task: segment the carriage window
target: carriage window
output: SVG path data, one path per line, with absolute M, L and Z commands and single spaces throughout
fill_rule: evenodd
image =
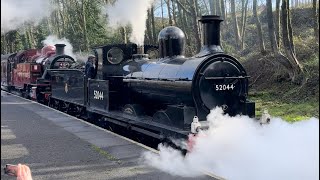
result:
M 107 57 L 108 61 L 112 64 L 118 64 L 122 61 L 124 57 L 124 53 L 123 52 L 120 48 L 116 47 L 111 48 L 108 52 L 107 55 Z

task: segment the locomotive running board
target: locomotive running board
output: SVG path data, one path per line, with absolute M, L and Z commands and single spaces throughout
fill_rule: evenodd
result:
M 157 139 L 161 139 L 166 138 L 161 134 L 165 134 L 168 136 L 172 136 L 176 138 L 180 138 L 187 139 L 189 132 L 190 131 L 183 130 L 169 126 L 158 123 L 152 121 L 152 118 L 148 117 L 135 117 L 125 114 L 121 112 L 106 112 L 87 108 L 87 111 L 99 114 L 104 116 L 104 120 L 111 123 L 139 132 L 155 138 Z

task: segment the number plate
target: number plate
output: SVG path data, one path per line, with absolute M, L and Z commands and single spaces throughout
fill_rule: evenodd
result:
M 234 84 L 218 84 L 220 85 L 215 85 L 215 90 L 218 91 L 227 91 L 232 90 L 236 87 L 235 86 Z

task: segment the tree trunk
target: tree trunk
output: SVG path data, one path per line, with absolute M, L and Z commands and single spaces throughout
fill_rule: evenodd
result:
M 286 7 L 287 9 L 287 13 L 288 17 L 287 18 L 288 22 L 287 20 L 288 25 L 289 35 L 289 40 L 291 48 L 294 54 L 296 54 L 295 52 L 295 48 L 293 40 L 293 32 L 292 28 L 291 19 L 290 7 L 289 4 L 290 6 L 289 0 L 286 2 L 288 3 Z
M 222 15 L 221 13 L 223 19 L 226 19 L 226 14 L 224 13 L 226 13 L 224 0 L 221 0 L 221 11 Z
M 163 8 L 163 0 L 161 0 L 161 19 L 162 27 L 164 28 L 165 27 L 164 22 Z
M 276 18 L 275 28 L 276 26 L 276 40 L 278 43 L 278 47 L 280 50 L 280 0 L 276 0 L 276 12 L 275 16 L 276 14 L 275 20 Z
M 313 9 L 313 16 L 314 20 L 312 21 L 314 21 L 313 25 L 314 33 L 315 38 L 317 43 L 319 43 L 319 21 L 318 23 L 319 17 L 318 18 L 319 14 L 318 13 L 320 12 L 317 12 L 317 0 L 313 0 L 312 4 L 313 6 L 312 5 Z
M 152 38 L 153 36 L 152 40 L 153 39 L 152 43 L 155 44 L 157 43 L 157 38 L 155 25 L 154 12 L 154 6 L 152 6 L 151 9 L 151 19 L 152 33 Z
M 273 18 L 272 9 L 272 0 L 268 0 L 266 1 L 267 6 L 267 10 L 268 32 L 271 45 L 272 52 L 278 52 L 277 44 L 275 36 L 275 31 Z
M 128 42 L 127 31 L 126 26 L 123 26 L 122 29 L 122 34 L 124 43 L 127 44 Z M 148 40 L 150 41 L 150 36 L 149 36 Z M 151 34 L 147 34 L 149 35 Z
M 194 36 L 196 40 L 196 46 L 197 52 L 199 52 L 201 47 L 201 40 L 199 36 L 199 31 L 197 17 L 198 17 L 197 14 L 198 11 L 197 6 L 197 0 L 190 0 L 190 5 L 191 3 L 193 7 L 191 9 L 192 17 L 193 23 L 192 21 L 193 27 Z
M 241 37 L 241 48 L 243 51 L 244 47 L 245 33 L 246 24 L 247 16 L 247 12 L 248 0 L 245 0 L 245 2 L 243 6 L 243 11 L 242 9 L 243 13 L 242 22 Z
M 83 28 L 84 44 L 84 49 L 85 51 L 89 51 L 89 41 L 87 31 L 86 19 L 85 4 L 86 3 L 85 0 L 82 0 L 82 19 L 83 23 L 82 21 Z
M 35 44 L 35 39 L 33 35 L 34 33 L 33 32 L 33 28 L 30 24 L 29 26 L 29 44 L 30 48 L 34 48 L 36 43 Z
M 170 10 L 170 2 L 172 1 L 168 0 L 166 2 L 167 6 L 167 10 L 169 19 L 169 25 L 172 26 L 173 25 L 172 20 L 172 16 Z
M 61 11 L 61 8 L 57 8 L 59 9 L 57 10 L 60 15 L 62 24 L 62 30 L 61 35 L 64 36 L 65 36 L 66 27 L 65 24 L 66 26 L 65 19 L 62 9 Z M 66 8 L 62 6 L 65 4 L 58 2 L 59 7 Z
M 176 25 L 177 22 L 176 17 L 176 5 L 174 1 L 175 0 L 172 0 L 172 19 L 173 23 L 172 21 L 173 25 Z
M 146 30 L 144 42 L 146 44 L 151 44 L 153 40 L 152 41 L 153 37 L 152 39 L 152 33 L 151 20 L 151 16 L 150 9 L 148 9 L 147 12 L 146 28 Z
M 282 33 L 284 49 L 286 55 L 292 67 L 291 73 L 289 73 L 290 77 L 293 80 L 291 81 L 295 81 L 297 76 L 301 71 L 302 73 L 302 67 L 298 60 L 297 61 L 296 55 L 295 55 L 290 42 L 289 28 L 288 25 L 289 27 L 288 21 L 289 23 L 289 13 L 288 0 L 282 0 L 281 12 L 282 18 Z
M 188 29 L 187 25 L 186 14 L 185 16 L 186 11 L 182 6 L 179 0 L 176 0 L 178 11 L 178 16 L 181 24 L 181 28 L 184 32 L 186 36 L 187 44 L 189 43 L 189 39 L 188 37 L 189 31 L 186 29 Z
M 221 9 L 220 0 L 216 0 L 216 11 L 217 15 L 221 16 L 222 13 Z
M 4 34 L 4 36 L 3 34 L 1 38 L 4 39 L 0 42 L 2 42 L 1 45 L 2 48 L 1 51 L 2 54 L 8 54 L 7 44 L 7 40 L 6 39 L 7 33 Z
M 215 1 L 216 0 L 209 0 L 209 4 L 211 13 L 211 15 L 216 15 Z
M 257 28 L 258 32 L 258 38 L 260 50 L 260 52 L 264 55 L 266 54 L 264 42 L 262 34 L 263 34 L 262 31 L 261 24 L 258 17 L 257 12 L 257 0 L 253 0 L 253 14 Z
M 236 48 L 239 49 L 240 45 L 239 47 L 240 43 L 240 37 L 238 25 L 236 14 L 235 5 L 235 1 L 233 0 L 231 0 L 231 5 L 232 17 L 234 26 L 232 27 L 234 28 L 235 42 Z

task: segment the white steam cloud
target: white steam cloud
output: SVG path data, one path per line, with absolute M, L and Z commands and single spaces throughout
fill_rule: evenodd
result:
M 141 45 L 143 45 L 144 39 L 144 35 L 146 27 L 147 11 L 151 6 L 154 1 L 155 0 L 119 0 L 112 6 L 110 5 L 104 8 L 103 12 L 108 14 L 108 18 L 111 26 L 113 26 L 117 27 L 127 25 L 128 23 L 132 25 L 132 33 L 130 39 L 131 42 Z
M 44 17 L 49 16 L 53 9 L 51 5 L 50 4 L 50 0 L 1 0 L 1 34 L 5 33 L 11 30 L 15 30 L 19 28 L 25 24 L 23 23 L 37 23 L 41 21 Z
M 54 35 L 49 35 L 46 39 L 42 41 L 42 43 L 44 46 L 48 46 L 49 45 L 54 46 L 56 44 L 64 44 L 66 45 L 64 49 L 64 52 L 65 54 L 70 56 L 74 58 L 75 59 L 76 57 L 73 52 L 73 47 L 68 39 L 64 38 L 60 39 L 56 36 Z
M 279 118 L 272 118 L 270 124 L 262 126 L 254 120 L 246 116 L 241 116 L 231 117 L 227 115 L 223 115 L 221 107 L 211 111 L 207 118 L 210 123 L 210 129 L 202 132 L 196 140 L 191 152 L 184 157 L 177 150 L 159 145 L 160 154 L 146 153 L 143 158 L 147 164 L 171 174 L 186 177 L 193 177 L 203 175 L 203 172 L 209 172 L 229 180 L 285 180 L 283 179 L 298 180 L 305 179 L 312 180 L 319 179 L 319 119 L 313 118 L 291 124 L 284 121 Z

